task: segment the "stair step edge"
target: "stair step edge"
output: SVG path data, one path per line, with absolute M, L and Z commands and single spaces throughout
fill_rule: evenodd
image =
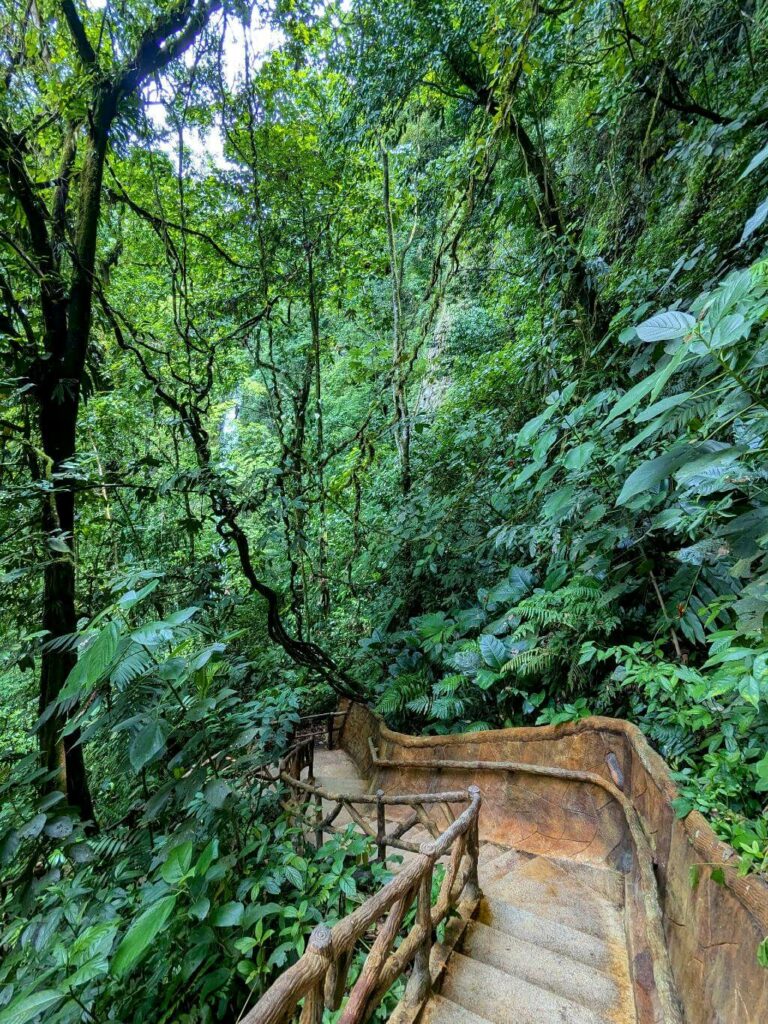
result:
M 611 1018 L 515 975 L 508 974 L 493 966 L 455 952 L 448 964 L 449 970 L 443 986 L 447 999 L 464 1006 L 461 998 L 464 990 L 469 985 L 469 991 L 463 997 L 475 1001 L 481 993 L 493 993 L 492 999 L 498 1006 L 498 1011 L 487 1017 L 491 1024 L 506 1024 L 513 1020 L 518 1024 L 541 1024 L 545 1021 L 557 1020 L 559 1024 L 609 1024 Z M 473 975 L 480 975 L 480 988 L 467 981 Z M 488 1007 L 481 1002 L 477 1007 L 485 1016 L 488 1012 Z
M 497 931 L 556 953 L 568 956 L 578 962 L 593 966 L 596 959 L 611 960 L 617 947 L 622 949 L 626 946 L 618 939 L 604 938 L 570 925 L 564 924 L 552 917 L 537 913 L 497 896 L 483 894 L 478 922 Z M 573 943 L 576 948 L 590 948 L 593 954 L 582 959 L 572 954 L 564 952 L 560 944 L 556 949 L 541 940 L 547 931 L 556 932 L 558 939 L 566 940 L 565 945 Z M 537 928 L 537 939 L 532 939 L 518 933 L 529 928 Z M 490 917 L 492 923 L 483 919 L 483 915 Z M 519 926 L 512 930 L 508 930 L 514 926 Z
M 622 997 L 622 985 L 615 976 L 592 965 L 555 951 L 531 941 L 511 935 L 478 921 L 473 921 L 468 930 L 461 953 L 471 959 L 501 971 L 509 977 L 539 988 L 598 1013 L 604 1012 L 618 1004 Z M 498 951 L 492 947 L 498 936 Z M 626 1002 L 626 981 L 624 997 Z M 506 964 L 502 955 L 506 955 Z
M 492 1024 L 494 1023 L 456 1002 L 438 994 L 434 994 L 430 998 L 423 1009 L 418 1019 L 418 1024 Z

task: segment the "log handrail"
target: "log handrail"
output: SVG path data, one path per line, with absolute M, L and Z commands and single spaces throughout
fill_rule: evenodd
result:
M 355 946 L 385 914 L 385 924 L 380 927 L 342 1017 L 343 1024 L 364 1024 L 393 982 L 413 963 L 404 1001 L 417 1008 L 430 992 L 429 957 L 434 929 L 459 902 L 475 905 L 480 896 L 477 879 L 479 846 L 478 823 L 481 800 L 479 788 L 471 785 L 462 797 L 470 804 L 437 839 L 422 844 L 416 857 L 398 875 L 331 929 L 321 924 L 314 929 L 304 955 L 276 980 L 240 1024 L 288 1024 L 303 998 L 301 1024 L 321 1024 L 323 1008 L 337 1009 Z M 431 880 L 435 862 L 453 847 L 452 857 L 434 908 L 431 904 Z M 400 923 L 415 899 L 416 920 L 396 950 L 392 948 Z
M 434 793 L 386 794 L 382 789 L 373 794 L 350 794 L 332 791 L 318 785 L 314 778 L 314 756 L 315 736 L 311 735 L 296 741 L 280 760 L 275 776 L 266 771 L 266 780 L 273 783 L 282 782 L 296 792 L 298 808 L 284 804 L 288 813 L 295 813 L 296 809 L 303 813 L 314 803 L 311 827 L 314 832 L 316 849 L 322 845 L 324 833 L 335 834 L 343 831 L 332 824 L 340 812 L 345 809 L 359 829 L 376 842 L 378 860 L 385 861 L 387 846 L 400 851 L 418 853 L 421 845 L 407 840 L 402 837 L 419 823 L 434 838 L 440 837 L 440 826 L 428 816 L 424 805 L 443 805 L 449 820 L 455 820 L 450 804 L 466 804 L 470 799 L 466 790 L 456 790 Z M 390 806 L 410 806 L 413 813 L 387 833 L 386 808 Z M 375 831 L 356 806 L 375 808 L 377 821 Z M 323 800 L 334 805 L 324 817 L 322 810 Z M 308 768 L 308 777 L 302 780 L 301 773 Z

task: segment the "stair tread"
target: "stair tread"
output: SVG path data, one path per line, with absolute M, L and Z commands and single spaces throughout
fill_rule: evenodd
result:
M 629 1024 L 631 1018 L 609 1017 L 496 968 L 455 952 L 449 960 L 441 995 L 483 1017 L 493 1024 L 508 1024 L 513 1021 L 517 1024 L 594 1024 Z
M 480 961 L 539 987 L 603 1014 L 609 1013 L 622 1003 L 632 996 L 622 989 L 614 978 L 596 968 L 562 955 L 530 941 L 518 938 L 474 920 L 469 925 L 462 944 L 462 953 L 474 960 Z
M 536 882 L 527 881 L 523 882 L 513 877 L 505 884 L 498 884 L 483 890 L 491 896 L 570 928 L 585 932 L 604 941 L 625 941 L 623 914 L 607 903 L 568 892 L 553 892 L 549 886 Z
M 510 902 L 492 897 L 484 897 L 479 908 L 478 920 L 492 928 L 606 972 L 616 973 L 617 963 L 627 959 L 623 935 L 617 940 L 605 940 L 576 928 L 517 906 Z
M 474 1012 L 440 995 L 432 995 L 427 1003 L 419 1019 L 419 1024 L 491 1024 L 488 1019 L 480 1016 Z
M 510 850 L 509 852 L 489 862 L 481 878 L 481 884 L 488 890 L 499 884 L 504 884 L 511 875 L 519 879 L 528 879 L 551 887 L 555 890 L 581 894 L 586 893 L 601 901 L 606 901 L 619 910 L 624 906 L 624 876 L 619 872 L 584 861 L 571 860 L 539 855 L 532 855 Z

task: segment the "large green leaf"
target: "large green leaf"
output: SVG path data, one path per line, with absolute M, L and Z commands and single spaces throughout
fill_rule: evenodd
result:
M 566 468 L 574 470 L 579 470 L 585 467 L 590 460 L 595 449 L 596 445 L 592 442 L 584 442 L 569 450 L 565 455 L 563 461 Z
M 74 697 L 87 695 L 100 680 L 111 665 L 117 650 L 120 634 L 119 626 L 111 620 L 99 633 L 96 638 L 81 654 L 76 664 L 68 676 L 59 696 L 61 701 Z
M 687 351 L 684 345 L 680 346 L 670 360 L 660 369 L 637 383 L 618 400 L 611 409 L 604 423 L 606 425 L 619 416 L 638 407 L 641 401 L 650 394 L 652 400 L 656 398 L 671 377 L 680 367 Z
M 740 176 L 739 180 L 742 180 L 763 163 L 768 157 L 768 144 L 766 144 L 751 160 Z
M 680 485 L 687 486 L 695 482 L 701 478 L 710 481 L 719 479 L 725 470 L 731 469 L 743 453 L 742 449 L 732 446 L 718 451 L 707 453 L 684 463 L 675 473 L 675 478 Z
M 507 653 L 504 643 L 496 637 L 489 634 L 481 634 L 479 641 L 482 656 L 487 665 L 492 668 L 497 670 L 501 668 L 507 659 Z
M 159 900 L 151 907 L 140 915 L 128 930 L 118 947 L 112 960 L 110 969 L 113 975 L 121 977 L 133 968 L 147 950 L 154 939 L 163 927 L 174 908 L 178 896 L 170 895 Z
M 36 993 L 16 999 L 0 1013 L 0 1024 L 27 1024 L 40 1016 L 44 1011 L 48 1010 L 64 998 L 64 994 L 54 989 L 43 989 Z
M 645 342 L 655 342 L 674 339 L 688 334 L 693 328 L 696 322 L 695 318 L 690 314 L 678 311 L 668 311 L 656 315 L 643 322 L 635 328 L 638 337 Z
M 651 489 L 673 474 L 686 460 L 689 456 L 689 450 L 687 446 L 684 450 L 676 449 L 642 463 L 627 478 L 617 499 L 616 504 L 623 505 L 637 495 Z
M 191 866 L 193 850 L 193 843 L 188 841 L 178 845 L 171 850 L 161 868 L 161 876 L 167 883 L 174 885 L 189 872 Z
M 129 757 L 132 765 L 137 772 L 142 768 L 159 752 L 165 747 L 165 732 L 161 722 L 156 720 L 149 723 L 139 730 L 131 742 L 129 749 Z
M 745 224 L 739 244 L 743 244 L 764 222 L 768 216 L 768 197 L 766 197 L 758 206 L 753 214 Z
M 244 905 L 240 902 L 234 900 L 215 909 L 210 916 L 210 924 L 216 927 L 232 927 L 237 925 L 241 922 L 244 911 Z M 289 869 L 286 868 L 286 875 Z

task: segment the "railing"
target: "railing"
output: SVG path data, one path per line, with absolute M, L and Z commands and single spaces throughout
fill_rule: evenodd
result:
M 310 735 L 314 736 L 321 735 L 325 738 L 327 749 L 332 750 L 336 746 L 345 722 L 349 714 L 349 706 L 345 709 L 318 713 L 302 716 L 296 727 L 294 739 L 299 740 Z
M 338 1024 L 364 1024 L 393 983 L 412 965 L 402 1005 L 417 1011 L 431 991 L 430 958 L 434 930 L 459 903 L 468 917 L 481 897 L 478 881 L 478 819 L 481 800 L 479 789 L 472 785 L 466 792 L 416 796 L 421 801 L 469 801 L 469 806 L 436 838 L 419 846 L 417 856 L 390 882 L 332 928 L 320 924 L 313 932 L 304 955 L 271 986 L 241 1024 L 288 1024 L 303 998 L 300 1024 L 321 1024 L 324 1008 L 337 1011 L 347 989 L 347 976 L 358 942 L 375 927 L 375 936 L 361 971 L 350 992 Z M 451 855 L 435 906 L 431 901 L 434 863 L 450 851 Z M 396 949 L 394 945 L 406 913 L 416 901 L 415 921 Z M 377 794 L 374 798 L 351 797 L 357 803 L 373 802 L 382 807 Z M 406 802 L 409 798 L 386 797 L 388 803 Z M 313 789 L 310 784 L 293 779 L 300 789 Z M 386 844 L 396 845 L 388 835 Z
M 302 816 L 306 821 L 310 819 L 317 849 L 322 845 L 324 834 L 337 834 L 343 831 L 333 824 L 344 809 L 359 829 L 376 843 L 378 860 L 385 860 L 387 847 L 403 851 L 420 852 L 420 844 L 402 838 L 413 828 L 421 826 L 435 839 L 440 837 L 442 829 L 428 813 L 427 806 L 441 808 L 449 827 L 455 820 L 451 805 L 468 803 L 470 799 L 466 790 L 461 790 L 427 794 L 423 793 L 388 795 L 381 789 L 374 794 L 354 794 L 336 793 L 317 785 L 314 779 L 314 736 L 297 742 L 279 763 L 278 770 L 272 781 L 281 781 L 292 789 L 292 802 L 283 806 L 295 817 Z M 387 807 L 411 806 L 411 812 L 404 819 L 394 822 L 392 829 L 388 832 Z M 376 828 L 369 822 L 359 808 L 375 809 Z M 323 813 L 323 801 L 333 805 L 327 813 Z M 306 780 L 302 780 L 301 774 L 306 767 L 309 771 Z

